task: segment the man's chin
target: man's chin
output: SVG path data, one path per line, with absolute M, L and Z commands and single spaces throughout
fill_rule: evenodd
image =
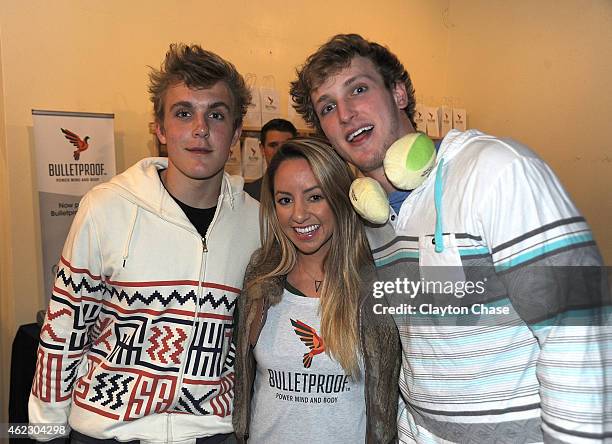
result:
M 373 172 L 375 172 L 383 169 L 383 160 L 378 158 L 374 158 L 370 159 L 360 159 L 356 162 L 350 162 L 354 165 L 364 174 L 367 175 Z
M 200 180 L 211 180 L 222 176 L 223 174 L 224 169 L 223 168 L 213 173 L 208 172 L 203 174 L 195 175 L 197 176 L 193 179 Z
M 205 170 L 193 170 L 185 173 L 185 177 L 186 176 L 193 180 L 199 180 L 204 181 L 213 179 L 219 177 L 223 175 L 224 167 L 214 170 L 207 169 Z

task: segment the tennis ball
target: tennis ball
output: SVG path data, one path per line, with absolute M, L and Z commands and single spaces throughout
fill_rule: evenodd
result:
M 397 188 L 403 190 L 412 190 L 418 187 L 425 179 L 432 169 L 436 158 L 436 151 L 432 140 L 422 133 L 411 133 L 399 139 L 392 144 L 387 151 L 383 162 L 385 173 L 390 182 Z
M 386 194 L 379 182 L 371 178 L 365 177 L 356 179 L 352 183 L 349 192 L 349 197 L 351 202 L 357 213 L 367 220 L 375 224 L 383 224 L 388 220 L 390 211 L 389 206 L 389 202 Z

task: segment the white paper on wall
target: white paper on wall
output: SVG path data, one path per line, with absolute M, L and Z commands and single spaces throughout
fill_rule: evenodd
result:
M 242 163 L 245 181 L 250 182 L 259 179 L 263 174 L 264 169 L 263 168 L 264 161 L 262 152 L 259 145 L 259 140 L 256 138 L 248 137 L 244 139 Z
M 439 111 L 439 107 L 428 107 L 426 114 L 426 122 L 427 120 L 426 127 L 428 136 L 432 138 L 440 138 L 440 127 L 438 117 Z
M 262 125 L 273 119 L 281 117 L 280 114 L 280 99 L 278 91 L 275 86 L 275 80 L 273 75 L 269 75 L 262 78 L 262 84 L 260 88 L 261 102 Z
M 417 103 L 415 107 L 415 111 L 414 118 L 416 126 L 415 130 L 425 133 L 427 132 L 427 124 L 425 116 L 426 116 L 426 106 Z
M 240 139 L 235 144 L 230 147 L 230 151 L 228 159 L 225 165 L 225 170 L 228 174 L 235 175 L 242 175 L 242 157 Z
M 444 106 L 440 108 L 439 116 L 440 122 L 440 137 L 445 137 L 448 132 L 453 128 L 452 117 L 453 111 L 452 113 L 452 108 Z
M 465 109 L 457 108 L 453 108 L 453 128 L 458 130 L 463 131 L 467 130 L 467 113 Z
M 256 85 L 257 79 L 255 74 L 251 73 L 247 73 L 245 76 L 245 81 L 251 93 L 252 98 L 251 103 L 248 107 L 247 112 L 243 120 L 243 126 L 260 128 L 262 124 L 262 115 L 261 102 L 260 89 Z

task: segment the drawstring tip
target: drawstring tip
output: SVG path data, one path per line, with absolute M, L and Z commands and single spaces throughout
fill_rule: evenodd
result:
M 124 259 L 123 262 L 123 268 L 125 268 L 126 263 L 126 259 Z
M 435 253 L 442 253 L 444 250 L 443 227 L 442 207 L 443 185 L 443 171 L 444 159 L 440 158 L 435 177 L 434 188 L 434 204 L 436 215 L 434 239 L 435 237 Z

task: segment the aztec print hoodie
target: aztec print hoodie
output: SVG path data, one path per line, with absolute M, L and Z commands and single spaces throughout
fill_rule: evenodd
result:
M 167 167 L 167 159 L 149 158 L 139 162 L 107 183 L 94 187 L 82 200 L 63 250 L 45 322 L 41 332 L 36 371 L 29 403 L 30 423 L 66 424 L 86 435 L 100 439 L 139 440 L 152 443 L 171 442 L 190 443 L 199 437 L 232 432 L 231 415 L 234 380 L 232 336 L 234 307 L 242 285 L 245 268 L 253 251 L 259 247 L 258 204 L 242 191 L 242 178 L 225 174 L 214 217 L 205 237 L 201 237 L 160 181 L 158 171 Z M 46 441 L 53 436 L 36 437 Z

